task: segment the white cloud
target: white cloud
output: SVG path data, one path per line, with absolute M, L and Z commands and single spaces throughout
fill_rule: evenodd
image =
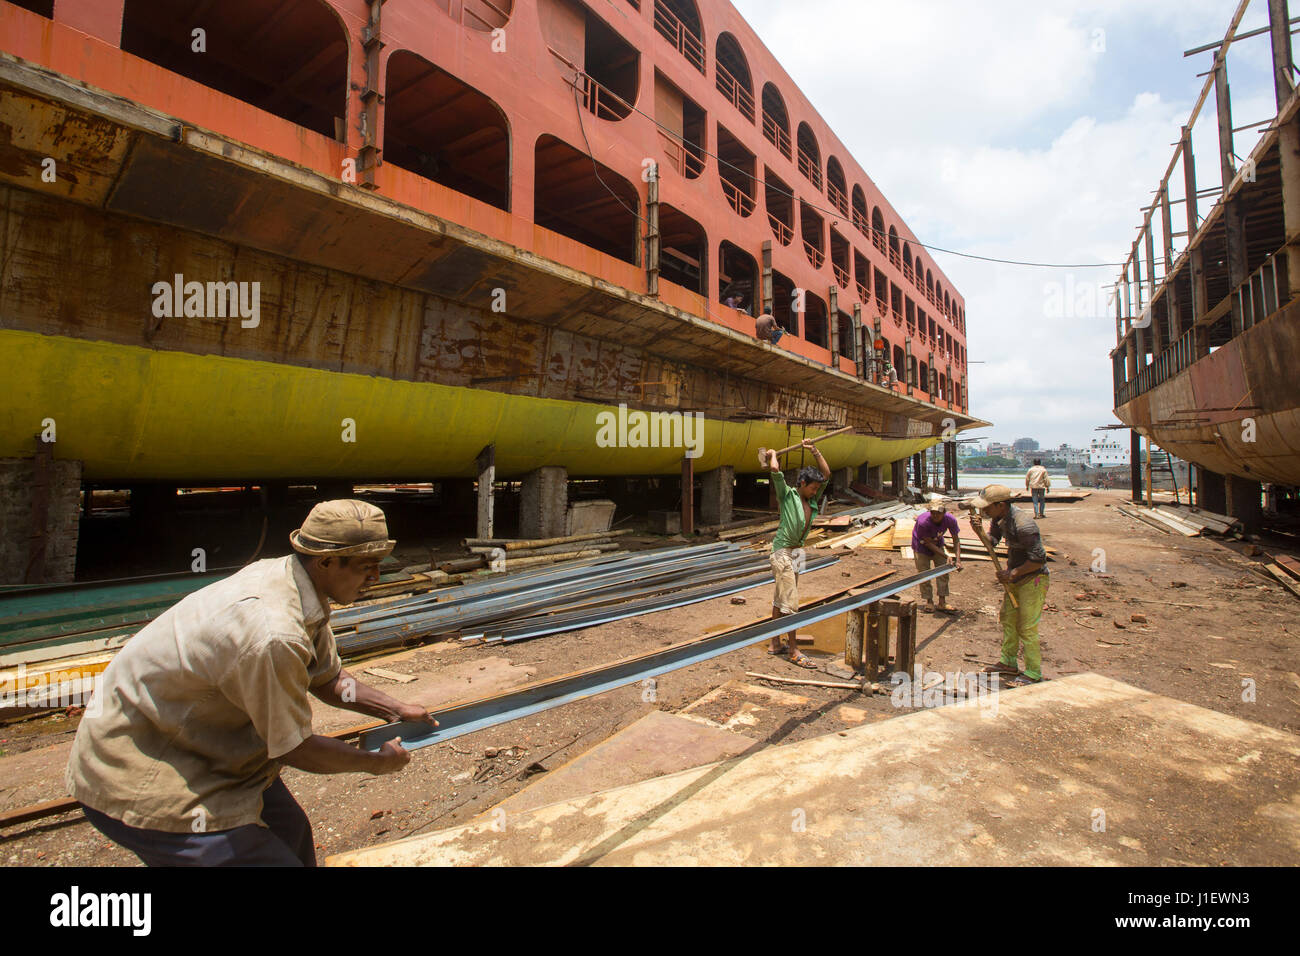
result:
M 815 0 L 735 0 L 742 13 L 923 242 L 996 258 L 1066 263 L 1118 262 L 1127 256 L 1141 218 L 1139 208 L 1150 203 L 1201 83 L 1192 75 L 1209 67 L 1209 54 L 1183 60 L 1181 52 L 1222 36 L 1232 10 L 1219 0 L 1096 0 L 1070 6 L 1011 0 L 989 6 L 945 0 L 900 3 Z M 1005 441 L 1029 434 L 1046 446 L 1087 443 L 1095 427 L 1113 421 L 1109 350 L 1114 344 L 1114 308 L 1093 302 L 1087 315 L 1060 307 L 1062 290 L 1074 290 L 1114 282 L 1119 268 L 1042 269 L 1006 266 L 936 253 L 931 256 L 966 298 L 970 359 L 970 390 L 973 414 L 996 423 L 991 435 Z M 1235 44 L 1229 61 L 1237 126 L 1270 115 L 1267 36 Z M 1202 186 L 1218 183 L 1212 95 L 1197 129 L 1196 156 Z M 1255 142 L 1253 132 L 1242 132 L 1235 143 L 1242 157 Z M 1136 64 L 1118 51 L 1150 51 L 1147 61 Z M 1264 22 L 1253 13 L 1244 30 Z M 1183 213 L 1175 206 L 1175 230 Z

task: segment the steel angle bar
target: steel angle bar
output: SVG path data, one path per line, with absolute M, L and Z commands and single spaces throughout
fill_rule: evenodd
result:
M 352 624 L 357 631 L 370 630 L 416 619 L 425 614 L 440 614 L 453 607 L 484 606 L 488 602 L 514 598 L 531 593 L 556 593 L 557 589 L 581 590 L 592 586 L 595 582 L 615 580 L 636 572 L 652 570 L 659 567 L 684 567 L 695 562 L 720 559 L 729 549 L 707 546 L 690 554 L 665 555 L 655 558 L 629 559 L 602 567 L 569 569 L 563 575 L 530 577 L 522 581 L 502 581 L 500 587 L 459 592 L 441 600 L 432 598 L 399 608 L 384 606 L 384 610 L 366 617 L 345 619 L 339 624 Z
M 595 594 L 602 588 L 610 588 L 629 581 L 632 574 L 640 575 L 642 581 L 674 578 L 704 565 L 731 566 L 753 559 L 749 556 L 737 554 L 720 557 L 713 555 L 696 556 L 686 561 L 674 562 L 671 566 L 612 570 L 559 584 L 541 585 L 523 592 L 494 595 L 470 602 L 449 602 L 386 621 L 358 623 L 354 632 L 357 637 L 391 636 L 430 630 L 453 630 L 488 622 L 503 615 L 513 615 L 522 610 L 531 610 L 554 604 L 558 599 L 576 594 Z
M 878 601 L 952 572 L 953 565 L 945 565 L 771 621 L 761 622 L 592 669 L 527 686 L 501 696 L 472 701 L 437 712 L 438 728 L 417 722 L 396 722 L 362 733 L 360 743 L 365 750 L 377 751 L 386 741 L 400 736 L 406 750 L 417 749 L 548 710 L 554 707 L 686 667 Z
M 562 562 L 555 565 L 499 574 L 448 589 L 368 606 L 336 611 L 331 620 L 339 625 L 399 614 L 414 608 L 447 603 L 481 595 L 533 588 L 541 584 L 571 579 L 588 573 L 593 566 L 615 564 L 621 567 L 633 567 L 669 560 L 689 552 L 710 553 L 736 549 L 737 545 L 727 542 L 711 545 L 672 547 L 632 553 L 624 552 L 603 554 L 595 557 Z
M 677 574 L 662 580 L 641 579 L 628 581 L 593 591 L 574 594 L 572 598 L 548 605 L 542 609 L 542 613 L 564 612 L 595 607 L 655 594 L 664 594 L 680 590 L 685 587 L 712 583 L 753 573 L 768 566 L 767 561 L 755 556 L 743 561 L 732 562 L 716 567 L 705 566 L 692 569 L 689 574 Z M 510 619 L 522 619 L 525 615 L 511 614 Z M 541 616 L 531 614 L 526 616 L 532 617 Z
M 431 613 L 403 623 L 400 627 L 392 626 L 377 630 L 362 630 L 335 636 L 340 653 L 354 654 L 400 639 L 408 639 L 434 633 L 459 632 L 463 635 L 480 636 L 484 627 L 561 612 L 572 612 L 584 607 L 588 609 L 651 594 L 677 590 L 693 582 L 704 583 L 731 578 L 757 570 L 762 564 L 751 560 L 744 563 L 733 562 L 708 574 L 684 580 L 681 573 L 636 581 L 622 580 L 597 589 L 569 589 L 567 594 L 547 593 L 525 602 L 508 595 L 485 606 L 470 606 L 435 615 Z
M 643 614 L 671 609 L 734 594 L 770 583 L 774 579 L 770 570 L 763 573 L 702 588 L 674 592 L 668 595 L 621 604 L 616 607 L 563 615 L 524 622 L 503 630 L 485 632 L 489 643 L 510 642 L 566 631 L 578 630 Z M 816 571 L 839 562 L 837 557 L 815 559 L 807 564 L 805 571 Z
M 766 561 L 759 559 L 751 564 L 693 577 L 688 581 L 673 581 L 667 586 L 655 585 L 645 586 L 631 585 L 617 592 L 601 596 L 598 600 L 573 602 L 550 609 L 543 613 L 493 622 L 472 635 L 465 635 L 464 639 L 487 636 L 492 640 L 506 631 L 529 628 L 548 622 L 562 615 L 578 619 L 590 615 L 602 615 L 609 612 L 612 603 L 627 604 L 646 598 L 638 606 L 652 607 L 656 602 L 666 602 L 684 593 L 688 593 L 686 589 L 709 585 L 716 587 L 725 586 L 722 582 L 732 582 L 741 577 L 749 577 L 761 571 L 762 579 L 770 582 L 772 578 Z M 839 558 L 834 556 L 819 556 L 807 565 L 806 570 L 811 571 L 819 570 L 838 562 Z
M 546 566 L 494 575 L 434 592 L 416 594 L 393 601 L 336 611 L 331 619 L 339 624 L 349 624 L 396 615 L 423 606 L 435 606 L 485 594 L 518 591 L 560 581 L 578 578 L 600 564 L 617 564 L 621 567 L 637 567 L 643 564 L 670 561 L 673 557 L 694 550 L 701 554 L 705 551 L 736 550 L 736 544 L 727 549 L 714 545 L 689 545 L 682 548 L 660 548 L 656 550 L 599 554 L 592 558 L 579 558 Z

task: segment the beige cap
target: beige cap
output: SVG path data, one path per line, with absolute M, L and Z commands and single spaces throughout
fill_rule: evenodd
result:
M 367 502 L 351 499 L 338 499 L 318 503 L 312 509 L 300 529 L 290 532 L 290 542 L 294 549 L 303 554 L 321 556 L 337 556 L 389 554 L 397 542 L 388 538 L 386 519 L 382 510 Z
M 932 495 L 928 501 L 927 506 L 928 510 L 932 512 L 946 512 L 947 508 L 945 499 L 936 495 Z
M 1012 500 L 1012 491 L 1007 486 L 994 484 L 985 487 L 980 495 L 968 500 L 969 508 L 982 509 L 992 504 Z

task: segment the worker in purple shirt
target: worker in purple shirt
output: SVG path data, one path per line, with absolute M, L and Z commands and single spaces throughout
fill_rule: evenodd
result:
M 943 541 L 945 533 L 950 533 L 953 541 L 956 570 L 961 571 L 961 554 L 958 523 L 954 516 L 947 513 L 945 504 L 941 498 L 931 498 L 927 510 L 917 519 L 914 525 L 911 544 L 917 571 L 924 571 L 947 564 L 949 560 Z M 946 603 L 949 592 L 948 575 L 938 577 L 938 611 L 949 614 L 954 610 Z M 922 596 L 926 603 L 926 611 L 935 612 L 931 583 L 927 581 L 920 585 Z

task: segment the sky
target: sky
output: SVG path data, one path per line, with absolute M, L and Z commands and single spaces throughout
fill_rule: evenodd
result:
M 1222 39 L 1238 0 L 1101 0 L 1067 3 L 1050 0 L 906 0 L 731 0 L 923 244 L 987 257 L 1057 264 L 1115 264 L 1097 268 L 1036 268 L 998 264 L 931 252 L 966 301 L 970 413 L 994 425 L 962 436 L 1003 441 L 1032 436 L 1044 447 L 1086 446 L 1114 416 L 1109 352 L 1116 344 L 1111 290 L 1169 161 L 1213 59 L 1209 52 L 1184 58 L 1183 51 Z M 1235 42 L 1226 61 L 1236 128 L 1274 115 L 1267 34 Z M 1219 185 L 1218 143 L 1213 92 L 1192 133 L 1200 189 Z M 1267 25 L 1266 0 L 1252 0 L 1239 32 Z M 1233 151 L 1245 157 L 1257 141 L 1257 130 L 1237 132 Z M 1185 226 L 1185 213 L 1175 205 L 1175 232 Z M 1182 197 L 1180 164 L 1175 174 L 1174 199 Z M 1214 200 L 1201 199 L 1202 216 Z

